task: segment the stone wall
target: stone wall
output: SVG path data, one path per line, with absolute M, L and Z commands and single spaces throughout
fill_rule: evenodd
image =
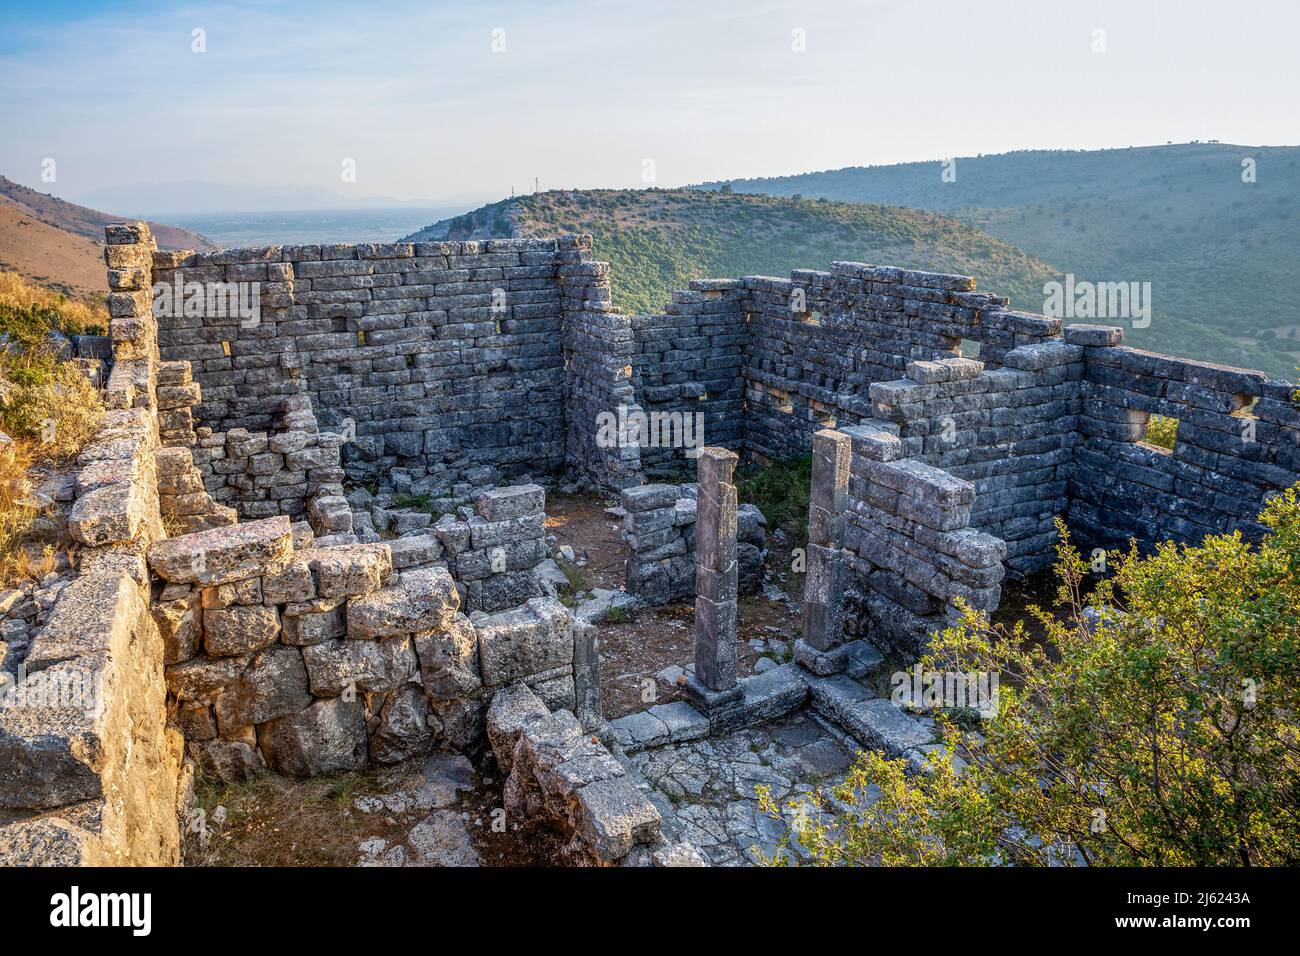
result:
M 591 236 L 571 236 L 559 238 L 559 281 L 562 294 L 565 395 L 566 463 L 572 469 L 604 487 L 616 490 L 641 483 L 640 449 L 636 434 L 620 423 L 639 413 L 632 375 L 635 349 L 631 320 L 613 307 L 607 263 L 591 261 Z M 614 427 L 601 422 L 614 415 Z
M 683 445 L 688 439 L 696 450 L 706 444 L 738 450 L 743 440 L 745 416 L 744 391 L 741 373 L 743 349 L 749 338 L 746 317 L 740 305 L 745 290 L 740 280 L 697 280 L 685 291 L 674 292 L 664 314 L 632 317 L 637 352 L 633 368 L 640 406 L 647 416 L 646 441 L 641 441 L 641 463 L 647 475 L 670 475 L 694 467 L 694 459 L 684 459 Z
M 677 485 L 656 483 L 623 490 L 621 497 L 624 527 L 623 536 L 634 552 L 625 565 L 625 588 L 645 604 L 656 605 L 693 601 L 696 593 L 696 530 L 698 487 L 696 483 Z M 755 593 L 762 588 L 762 568 L 766 552 L 766 520 L 756 506 L 746 503 L 738 508 L 738 581 L 741 595 Z
M 1255 519 L 1269 495 L 1295 483 L 1300 472 L 1300 408 L 1293 400 L 1294 384 L 1267 380 L 1263 373 L 1168 357 L 1121 346 L 1121 329 L 1083 326 L 1066 329 L 1066 340 L 1082 350 L 1087 370 L 1082 384 L 1079 434 L 1066 517 L 1083 541 L 1103 547 L 1124 546 L 1131 535 L 1146 545 L 1159 540 L 1198 541 L 1205 535 L 1240 530 L 1247 539 L 1257 539 L 1264 531 Z M 1172 451 L 1143 443 L 1152 413 L 1175 418 L 1180 422 Z
M 1033 573 L 1050 563 L 1056 538 L 1053 518 L 1064 513 L 1079 423 L 1079 389 L 1083 373 L 1082 350 L 1055 338 L 1005 352 L 1002 367 L 986 371 L 982 362 L 969 359 L 908 362 L 904 379 L 873 384 L 869 390 L 875 420 L 897 425 L 903 455 L 943 470 L 972 484 L 975 495 L 970 514 L 970 526 L 997 536 L 1007 543 L 1007 568 L 1015 574 Z
M 974 278 L 836 261 L 829 272 L 796 269 L 789 279 L 745 276 L 742 306 L 749 316 L 749 339 L 745 349 L 744 372 L 747 407 L 744 444 L 747 452 L 769 460 L 809 454 L 812 433 L 824 427 L 855 424 L 872 414 L 868 393 L 871 383 L 899 378 L 909 360 L 956 357 L 962 339 L 980 343 L 981 358 L 990 365 L 999 364 L 1007 350 L 1058 333 L 1060 321 L 1007 310 L 1005 298 L 974 291 Z
M 104 391 L 108 411 L 95 435 L 79 454 L 67 530 L 80 549 L 75 577 L 61 585 L 50 603 L 35 609 L 37 627 L 24 647 L 0 648 L 6 677 L 0 702 L 0 862 L 9 865 L 173 865 L 180 860 L 180 821 L 193 782 L 183 763 L 181 736 L 166 725 L 163 640 L 149 613 L 150 581 L 144 558 L 147 547 L 164 536 L 156 468 L 160 426 L 157 335 L 149 304 L 150 270 L 155 244 L 145 224 L 128 224 L 106 228 L 114 368 Z
M 296 545 L 288 517 L 281 516 L 167 539 L 150 547 L 149 566 L 162 583 L 152 609 L 166 646 L 168 710 L 196 762 L 223 779 L 242 779 L 266 767 L 288 775 L 307 776 L 397 762 L 439 748 L 471 751 L 484 743 L 483 717 L 490 691 L 516 681 L 534 686 L 548 705 L 575 708 L 576 694 L 572 623 L 565 607 L 544 597 L 500 614 L 461 614 L 461 595 L 447 568 L 438 563 L 395 571 L 388 543 L 314 547 L 302 540 Z
M 486 462 L 508 470 L 561 468 L 566 445 L 561 329 L 562 309 L 556 241 L 522 239 L 470 242 L 279 246 L 211 253 L 159 253 L 154 256 L 154 282 L 184 290 L 184 283 L 260 283 L 260 313 L 257 317 L 188 315 L 178 306 L 163 318 L 159 338 L 163 358 L 190 360 L 204 399 L 195 409 L 200 423 L 218 433 L 240 428 L 259 433 L 271 426 L 277 396 L 306 395 L 327 428 L 354 422 L 356 441 L 348 445 L 346 467 L 355 479 L 375 477 L 394 467 L 441 476 Z

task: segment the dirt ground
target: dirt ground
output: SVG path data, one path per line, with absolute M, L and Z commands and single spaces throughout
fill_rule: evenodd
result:
M 680 604 L 639 610 L 630 621 L 599 626 L 603 715 L 610 720 L 657 703 L 665 703 L 682 697 L 675 672 L 661 673 L 675 666 L 679 671 L 694 661 L 693 604 Z M 769 536 L 769 552 L 765 572 L 770 584 L 793 600 L 770 600 L 761 593 L 741 598 L 738 608 L 738 676 L 748 677 L 762 658 L 769 657 L 781 664 L 790 659 L 792 642 L 800 633 L 801 621 L 798 603 L 802 593 L 803 574 L 792 571 L 793 559 L 787 536 Z M 583 587 L 621 588 L 625 580 L 625 563 L 632 551 L 622 539 L 622 521 L 605 513 L 615 502 L 590 495 L 571 496 L 551 494 L 547 503 L 547 533 L 556 535 L 558 544 L 570 544 L 578 558 L 587 557 Z
M 200 780 L 196 785 L 195 809 L 185 835 L 187 866 L 334 866 L 449 865 L 448 858 L 421 859 L 416 853 L 404 852 L 405 864 L 394 863 L 383 851 L 403 846 L 423 820 L 442 815 L 457 816 L 480 866 L 544 866 L 556 863 L 564 837 L 534 824 L 494 829 L 493 822 L 500 813 L 502 778 L 489 751 L 466 776 L 468 788 L 422 801 L 419 796 L 436 777 L 419 758 L 394 767 L 300 781 L 268 773 L 243 783 L 231 784 Z M 431 760 L 457 758 L 437 754 Z

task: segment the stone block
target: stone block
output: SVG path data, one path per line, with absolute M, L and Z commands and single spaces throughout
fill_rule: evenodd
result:
M 196 583 L 213 586 L 260 575 L 278 573 L 288 565 L 292 557 L 292 539 L 288 517 L 278 516 L 184 535 L 155 542 L 147 551 L 150 567 L 167 582 Z
M 302 648 L 302 657 L 310 683 L 311 693 L 318 697 L 338 696 L 346 690 L 368 693 L 383 693 L 397 689 L 416 673 L 416 661 L 410 637 L 393 637 L 375 641 L 331 640 Z
M 443 629 L 450 625 L 460 606 L 460 599 L 454 582 L 445 567 L 433 567 L 402 572 L 397 584 L 348 601 L 347 624 L 349 638 L 367 639 Z
M 573 659 L 573 639 L 571 618 L 563 605 L 551 598 L 533 598 L 522 607 L 486 616 L 476 621 L 479 641 L 480 663 L 484 684 L 490 687 L 497 686 L 564 664 L 571 664 Z
M 359 699 L 349 701 L 336 697 L 317 701 L 299 712 L 269 721 L 259 729 L 259 743 L 273 769 L 279 773 L 296 777 L 307 777 L 330 773 L 356 771 L 365 767 L 367 760 L 367 742 L 364 709 Z
M 280 631 L 279 615 L 274 607 L 236 605 L 224 609 L 216 608 L 203 610 L 203 638 L 205 651 L 212 656 L 238 656 L 250 654 L 274 644 Z

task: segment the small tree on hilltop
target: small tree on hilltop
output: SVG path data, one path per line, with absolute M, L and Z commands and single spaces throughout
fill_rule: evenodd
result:
M 1237 533 L 1207 537 L 1198 547 L 1161 544 L 1153 555 L 1114 554 L 1114 576 L 1101 581 L 1086 601 L 1081 590 L 1087 567 L 1060 526 L 1058 614 L 1030 608 L 1046 633 L 1044 643 L 1030 642 L 1022 624 L 1009 630 L 969 611 L 960 625 L 938 635 L 922 666 L 927 670 L 1001 673 L 996 714 L 982 722 L 979 735 L 965 734 L 943 713 L 937 721 L 945 747 L 931 756 L 926 771 L 909 777 L 903 762 L 863 753 L 836 794 L 835 808 L 820 800 L 793 807 L 794 835 L 816 865 L 956 865 L 1273 865 L 1300 863 L 1300 512 L 1296 486 L 1271 499 L 1260 518 L 1268 533 L 1253 547 Z M 788 847 L 774 863 L 795 860 Z M 782 809 L 764 794 L 768 813 Z

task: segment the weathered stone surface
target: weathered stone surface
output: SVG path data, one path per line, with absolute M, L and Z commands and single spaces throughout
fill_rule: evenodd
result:
M 498 686 L 573 661 L 572 624 L 566 609 L 559 602 L 549 598 L 533 598 L 524 607 L 485 616 L 476 621 L 479 641 L 480 665 L 485 686 Z
M 346 626 L 343 609 L 332 601 L 310 601 L 286 605 L 283 614 L 283 628 L 282 639 L 284 643 L 299 646 L 318 644 L 328 639 L 346 636 Z
M 387 583 L 392 573 L 391 552 L 386 544 L 359 544 L 319 548 L 304 553 L 316 575 L 318 597 L 325 599 L 366 595 L 376 591 Z
M 620 746 L 628 753 L 633 753 L 650 747 L 668 743 L 670 739 L 670 731 L 664 721 L 649 711 L 639 711 L 624 716 L 610 722 L 610 729 Z
M 216 715 L 223 734 L 233 729 L 259 724 L 300 710 L 311 703 L 307 671 L 298 648 L 281 645 L 275 645 L 259 653 L 236 680 L 226 687 L 216 702 Z
M 416 661 L 409 636 L 373 641 L 332 640 L 302 648 L 302 657 L 305 663 L 312 693 L 317 696 L 335 696 L 350 688 L 360 692 L 384 692 L 396 690 L 416 673 Z
M 276 573 L 287 566 L 292 556 L 292 540 L 288 518 L 280 516 L 203 531 L 155 542 L 148 550 L 148 558 L 153 571 L 167 581 L 208 585 L 217 585 L 259 575 Z
M 655 850 L 652 855 L 652 864 L 657 867 L 705 867 L 709 865 L 697 848 L 688 843 L 677 843 Z
M 203 637 L 205 650 L 212 656 L 240 656 L 250 654 L 269 646 L 275 642 L 280 631 L 279 615 L 274 607 L 236 605 L 223 609 L 211 609 L 203 611 Z
M 427 752 L 433 743 L 434 735 L 429 723 L 430 711 L 429 704 L 421 688 L 408 684 L 389 696 L 381 712 L 380 727 L 371 735 L 369 749 L 371 760 L 383 764 L 396 763 Z
M 217 693 L 237 679 L 251 661 L 249 657 L 223 658 L 199 657 L 167 668 L 165 676 L 168 691 L 182 700 L 192 700 L 207 701 L 213 699 Z
M 477 629 L 464 615 L 457 614 L 450 624 L 443 629 L 416 633 L 414 639 L 416 652 L 420 663 L 421 681 L 427 693 L 434 698 L 452 699 L 479 692 L 482 686 L 479 664 L 479 647 Z
M 502 521 L 544 511 L 545 501 L 545 490 L 537 485 L 536 484 L 501 487 L 486 491 L 477 498 L 476 504 L 480 515 L 490 522 Z
M 265 575 L 262 579 L 262 596 L 264 604 L 271 605 L 308 601 L 316 598 L 316 590 L 309 557 L 301 553 L 295 553 L 292 559 L 281 571 Z
M 577 791 L 577 801 L 572 812 L 572 822 L 578 835 L 601 863 L 612 863 L 625 856 L 635 843 L 653 842 L 659 835 L 662 818 L 658 810 L 625 776 L 593 782 Z
M 260 752 L 247 741 L 221 738 L 216 738 L 205 741 L 188 743 L 188 749 L 192 758 L 208 773 L 227 783 L 247 780 L 265 769 L 265 762 Z
M 84 494 L 77 500 L 68 516 L 68 531 L 77 542 L 88 547 L 98 547 L 136 539 L 149 522 L 151 513 L 156 514 L 156 497 L 151 500 L 146 482 L 125 480 L 98 487 Z
M 481 860 L 473 845 L 460 813 L 452 810 L 441 810 L 435 812 L 414 827 L 407 840 L 413 851 L 411 865 L 449 867 L 472 867 L 480 865 Z
M 59 662 L 76 660 L 84 655 L 109 651 L 114 640 L 131 628 L 144 607 L 136 586 L 125 573 L 102 575 L 82 574 L 63 588 L 46 624 L 36 635 L 26 659 L 27 671 L 35 671 Z
M 259 728 L 259 743 L 274 771 L 291 776 L 305 777 L 328 773 L 359 770 L 365 766 L 367 757 L 366 729 L 363 706 L 359 700 L 347 701 L 337 697 L 317 701 L 299 712 L 272 720 Z
M 347 608 L 347 631 L 350 638 L 368 639 L 442 629 L 450 625 L 459 607 L 459 596 L 452 578 L 445 568 L 433 567 L 403 572 L 397 584 L 349 601 Z
M 520 683 L 498 690 L 493 697 L 487 713 L 486 732 L 501 770 L 507 774 L 512 770 L 515 746 L 525 727 L 550 715 L 545 706 L 526 685 Z

